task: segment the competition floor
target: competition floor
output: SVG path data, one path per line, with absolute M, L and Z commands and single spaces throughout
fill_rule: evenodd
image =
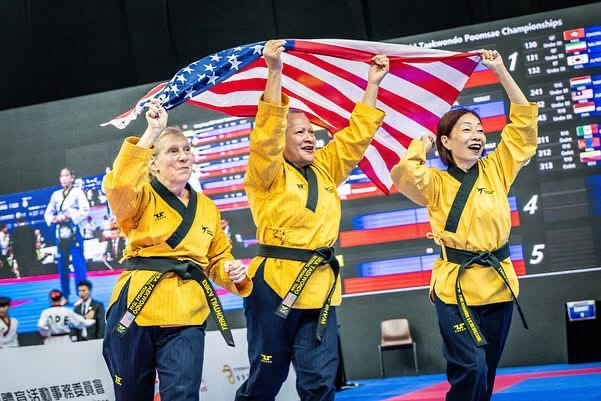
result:
M 492 401 L 601 401 L 601 363 L 591 363 L 589 364 L 553 365 L 500 369 L 497 376 Z M 336 401 L 444 401 L 448 385 L 443 374 L 426 375 L 354 381 L 359 386 L 337 393 Z

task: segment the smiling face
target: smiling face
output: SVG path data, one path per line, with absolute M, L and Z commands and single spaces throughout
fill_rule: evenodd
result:
M 454 165 L 467 170 L 481 158 L 486 141 L 486 137 L 483 130 L 481 122 L 478 116 L 471 112 L 459 111 L 462 114 L 457 114 L 453 116 L 457 118 L 452 128 L 445 130 L 448 132 L 440 132 L 440 125 L 437 141 L 437 145 L 442 159 L 449 165 Z
M 169 187 L 169 185 L 180 185 L 183 187 L 189 179 L 192 173 L 193 155 L 191 151 L 191 147 L 186 137 L 177 129 L 171 128 L 167 128 L 161 135 L 155 144 L 156 149 L 150 163 L 150 169 L 160 182 Z
M 286 140 L 286 145 L 284 151 L 284 158 L 299 168 L 306 167 L 312 163 L 315 155 L 316 147 L 316 138 L 311 123 L 304 113 L 297 111 L 290 111 L 287 117 Z

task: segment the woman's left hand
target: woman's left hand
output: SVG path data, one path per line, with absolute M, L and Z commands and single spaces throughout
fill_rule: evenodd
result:
M 368 74 L 368 82 L 373 84 L 379 85 L 382 80 L 387 74 L 389 71 L 389 58 L 385 55 L 377 55 L 372 57 L 371 61 L 371 65 Z
M 494 50 L 486 50 L 482 49 L 484 50 L 480 50 L 482 62 L 485 66 L 491 70 L 495 71 L 499 68 L 503 68 L 504 66 L 502 58 L 498 51 Z
M 247 266 L 238 260 L 234 260 L 232 261 L 225 261 L 224 266 L 225 272 L 228 273 L 230 279 L 234 284 L 238 284 L 242 282 L 247 276 L 248 266 Z

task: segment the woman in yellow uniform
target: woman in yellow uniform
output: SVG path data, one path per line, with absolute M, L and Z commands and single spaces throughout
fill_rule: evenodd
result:
M 443 353 L 447 363 L 447 376 L 451 387 L 446 397 L 446 401 L 486 401 L 491 397 L 497 368 L 511 323 L 513 306 L 519 291 L 517 278 L 510 257 L 508 241 L 511 227 L 510 209 L 507 197 L 509 190 L 519 171 L 536 152 L 538 107 L 528 101 L 505 67 L 498 51 L 482 50 L 482 63 L 495 73 L 510 99 L 510 122 L 502 131 L 501 140 L 494 151 L 482 158 L 486 139 L 480 119 L 474 111 L 458 108 L 445 114 L 439 122 L 436 137 L 429 135 L 412 141 L 406 154 L 391 172 L 394 182 L 400 192 L 419 205 L 427 207 L 434 239 L 441 247 L 441 255 L 433 267 L 429 294 L 435 303 L 443 344 Z M 426 154 L 435 142 L 443 163 L 448 166 L 448 170 L 440 170 L 426 166 Z
M 264 94 L 259 103 L 254 129 L 250 138 L 250 157 L 244 183 L 257 231 L 259 254 L 251 263 L 249 269 L 254 285 L 253 293 L 244 301 L 249 349 L 250 371 L 248 380 L 237 390 L 236 401 L 258 400 L 269 401 L 274 399 L 287 376 L 290 363 L 295 367 L 299 396 L 303 401 L 333 400 L 335 392 L 334 382 L 338 363 L 338 341 L 335 307 L 342 301 L 338 273 L 339 267 L 332 248 L 338 236 L 341 210 L 337 189 L 362 157 L 384 116 L 383 112 L 375 108 L 379 84 L 388 71 L 388 58 L 379 55 L 374 57 L 368 74 L 366 90 L 362 102 L 357 103 L 350 117 L 349 126 L 334 135 L 333 140 L 318 151 L 311 123 L 303 112 L 288 109 L 289 98 L 281 91 L 282 61 L 283 41 L 268 41 L 263 51 L 268 68 L 268 77 Z
M 214 203 L 204 195 L 195 192 L 187 182 L 192 174 L 193 157 L 187 138 L 176 128 L 166 128 L 167 113 L 157 100 L 152 100 L 146 115 L 148 127 L 141 138 L 129 137 L 125 142 L 103 184 L 111 209 L 128 240 L 123 263 L 126 269 L 118 279 L 109 305 L 103 353 L 114 382 L 116 401 L 153 400 L 156 371 L 159 377 L 159 390 L 162 401 L 198 401 L 202 374 L 206 317 L 212 312 L 226 341 L 233 346 L 233 341 L 218 298 L 209 279 L 237 295 L 248 296 L 253 284 L 246 275 L 247 267 L 233 258 L 229 242 L 220 225 L 220 214 Z

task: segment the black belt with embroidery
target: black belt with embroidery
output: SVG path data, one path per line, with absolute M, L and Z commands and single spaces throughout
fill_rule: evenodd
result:
M 510 249 L 508 243 L 495 251 L 485 252 L 473 252 L 446 247 L 445 248 L 447 260 L 452 263 L 460 264 L 455 285 L 456 298 L 460 314 L 464 323 L 477 346 L 482 346 L 488 344 L 480 330 L 465 300 L 460 283 L 460 277 L 463 271 L 475 264 L 485 266 L 493 267 L 503 280 L 510 292 L 516 305 L 524 327 L 528 329 L 527 323 L 521 308 L 513 291 L 509 284 L 507 276 L 501 265 L 501 261 L 510 257 Z
M 326 328 L 328 315 L 340 270 L 340 266 L 336 258 L 334 249 L 330 247 L 324 247 L 313 250 L 259 244 L 257 255 L 270 258 L 281 259 L 285 259 L 305 262 L 288 292 L 275 312 L 276 315 L 285 319 L 288 315 L 295 301 L 301 293 L 310 277 L 319 265 L 329 264 L 334 274 L 334 281 L 331 287 L 325 302 L 320 311 L 316 334 L 316 338 L 321 341 Z
M 125 314 L 115 329 L 118 335 L 125 335 L 127 329 L 135 319 L 149 299 L 156 286 L 165 273 L 170 272 L 175 272 L 182 280 L 193 280 L 198 282 L 206 296 L 208 305 L 216 321 L 219 330 L 229 346 L 235 346 L 231 330 L 225 318 L 222 305 L 210 281 L 204 273 L 201 267 L 190 261 L 180 261 L 176 259 L 156 257 L 135 257 L 125 260 L 124 264 L 127 270 L 144 270 L 156 272 L 142 287 L 129 305 Z

